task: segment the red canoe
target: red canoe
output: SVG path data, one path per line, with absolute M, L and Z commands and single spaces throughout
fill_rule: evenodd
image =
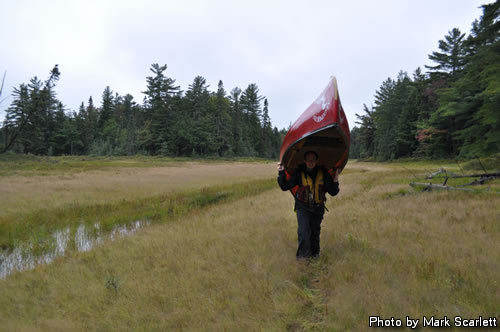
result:
M 347 162 L 348 158 L 350 142 L 350 133 L 348 123 L 338 95 L 337 82 L 335 77 L 332 76 L 327 86 L 317 99 L 313 102 L 295 122 L 289 130 L 283 141 L 280 151 L 280 160 L 287 170 L 291 170 L 295 168 L 303 162 L 304 153 L 311 150 L 316 152 L 319 156 L 318 164 L 324 166 L 328 169 L 343 169 Z

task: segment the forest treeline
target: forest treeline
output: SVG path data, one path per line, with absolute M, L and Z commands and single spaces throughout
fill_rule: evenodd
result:
M 435 64 L 428 67 L 425 73 L 418 67 L 411 77 L 405 72 L 400 72 L 395 79 L 389 78 L 383 82 L 374 97 L 374 104 L 370 107 L 365 106 L 362 114 L 356 114 L 358 127 L 354 127 L 351 132 L 352 141 L 350 154 L 351 158 L 375 158 L 381 160 L 386 160 L 404 157 L 421 157 L 444 158 L 484 156 L 500 152 L 500 0 L 482 7 L 483 12 L 480 18 L 474 21 L 469 35 L 464 34 L 457 28 L 452 29 L 439 43 L 439 50 L 428 56 Z
M 237 87 L 226 93 L 223 82 L 219 81 L 216 92 L 210 92 L 205 78 L 197 76 L 186 92 L 182 91 L 173 78 L 166 76 L 167 65 L 151 64 L 152 75 L 146 78 L 145 98 L 141 104 L 137 103 L 129 93 L 123 96 L 113 92 L 109 86 L 104 89 L 99 107 L 90 96 L 87 104 L 82 103 L 78 111 L 67 112 L 64 105 L 56 96 L 55 87 L 60 75 L 57 64 L 52 70 L 46 81 L 33 77 L 28 84 L 21 84 L 13 90 L 13 102 L 7 110 L 0 133 L 0 152 L 28 153 L 38 155 L 131 155 L 140 154 L 171 156 L 254 156 L 277 159 L 282 139 L 286 131 L 273 128 L 269 117 L 268 102 L 260 93 L 257 84 L 249 84 L 244 91 Z

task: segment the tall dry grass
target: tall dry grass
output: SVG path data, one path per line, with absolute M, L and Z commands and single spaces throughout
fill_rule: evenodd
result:
M 274 174 L 274 166 L 268 163 L 214 162 L 203 164 L 196 162 L 177 162 L 164 167 L 147 167 L 143 164 L 141 168 L 123 167 L 111 168 L 108 164 L 106 170 L 75 172 L 53 170 L 51 175 L 34 175 L 30 173 L 23 176 L 4 176 L 0 178 L 0 248 L 12 248 L 28 241 L 32 243 L 33 250 L 38 253 L 54 245 L 54 239 L 51 234 L 56 230 L 69 226 L 75 231 L 80 224 L 93 225 L 97 223 L 107 228 L 120 224 L 146 219 L 154 221 L 167 215 L 178 215 L 178 208 L 184 210 L 194 207 L 190 200 L 171 206 L 176 201 L 183 197 L 197 195 L 195 191 L 209 187 L 216 187 L 223 191 L 229 190 L 232 198 L 238 189 L 230 186 L 243 183 L 268 179 Z M 113 160 L 113 164 L 120 164 L 120 160 Z M 78 168 L 78 163 L 74 163 L 73 167 Z M 203 197 L 198 198 L 203 201 Z
M 107 243 L 90 252 L 71 255 L 29 272 L 13 275 L 0 282 L 0 330 L 181 330 L 367 330 L 369 315 L 403 318 L 407 315 L 421 319 L 422 315 L 477 317 L 498 316 L 500 305 L 498 282 L 500 255 L 499 239 L 500 199 L 497 195 L 450 192 L 416 193 L 403 180 L 412 181 L 406 171 L 383 164 L 359 163 L 350 165 L 341 177 L 341 193 L 328 201 L 329 211 L 322 222 L 322 257 L 308 265 L 295 262 L 296 238 L 296 223 L 291 196 L 277 189 L 257 196 L 203 210 L 182 220 L 141 230 L 134 236 Z
M 275 166 L 268 163 L 256 163 L 228 162 L 207 164 L 195 163 L 187 163 L 173 164 L 167 167 L 134 168 L 130 167 L 124 168 L 118 167 L 105 170 L 96 170 L 74 173 L 62 172 L 51 175 L 33 175 L 27 176 L 17 175 L 0 177 L 0 217 L 8 215 L 16 215 L 33 212 L 39 209 L 58 208 L 72 203 L 76 203 L 84 205 L 135 199 L 158 195 L 177 190 L 182 191 L 217 184 L 229 184 L 247 180 L 267 178 L 274 175 Z

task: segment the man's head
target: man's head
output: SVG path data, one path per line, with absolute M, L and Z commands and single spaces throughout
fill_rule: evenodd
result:
M 304 154 L 304 160 L 308 169 L 312 169 L 316 166 L 318 158 L 318 156 L 316 152 L 312 151 L 309 151 Z

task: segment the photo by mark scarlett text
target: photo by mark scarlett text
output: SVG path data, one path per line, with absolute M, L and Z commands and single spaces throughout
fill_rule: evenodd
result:
M 381 328 L 394 327 L 409 327 L 413 329 L 420 327 L 461 327 L 470 328 L 493 327 L 498 327 L 496 317 L 484 317 L 480 316 L 475 318 L 467 318 L 460 316 L 454 316 L 452 320 L 446 316 L 440 318 L 433 316 L 428 317 L 424 316 L 420 319 L 407 316 L 403 319 L 393 317 L 387 318 L 383 318 L 379 316 L 369 316 L 369 327 L 374 328 L 383 327 Z

